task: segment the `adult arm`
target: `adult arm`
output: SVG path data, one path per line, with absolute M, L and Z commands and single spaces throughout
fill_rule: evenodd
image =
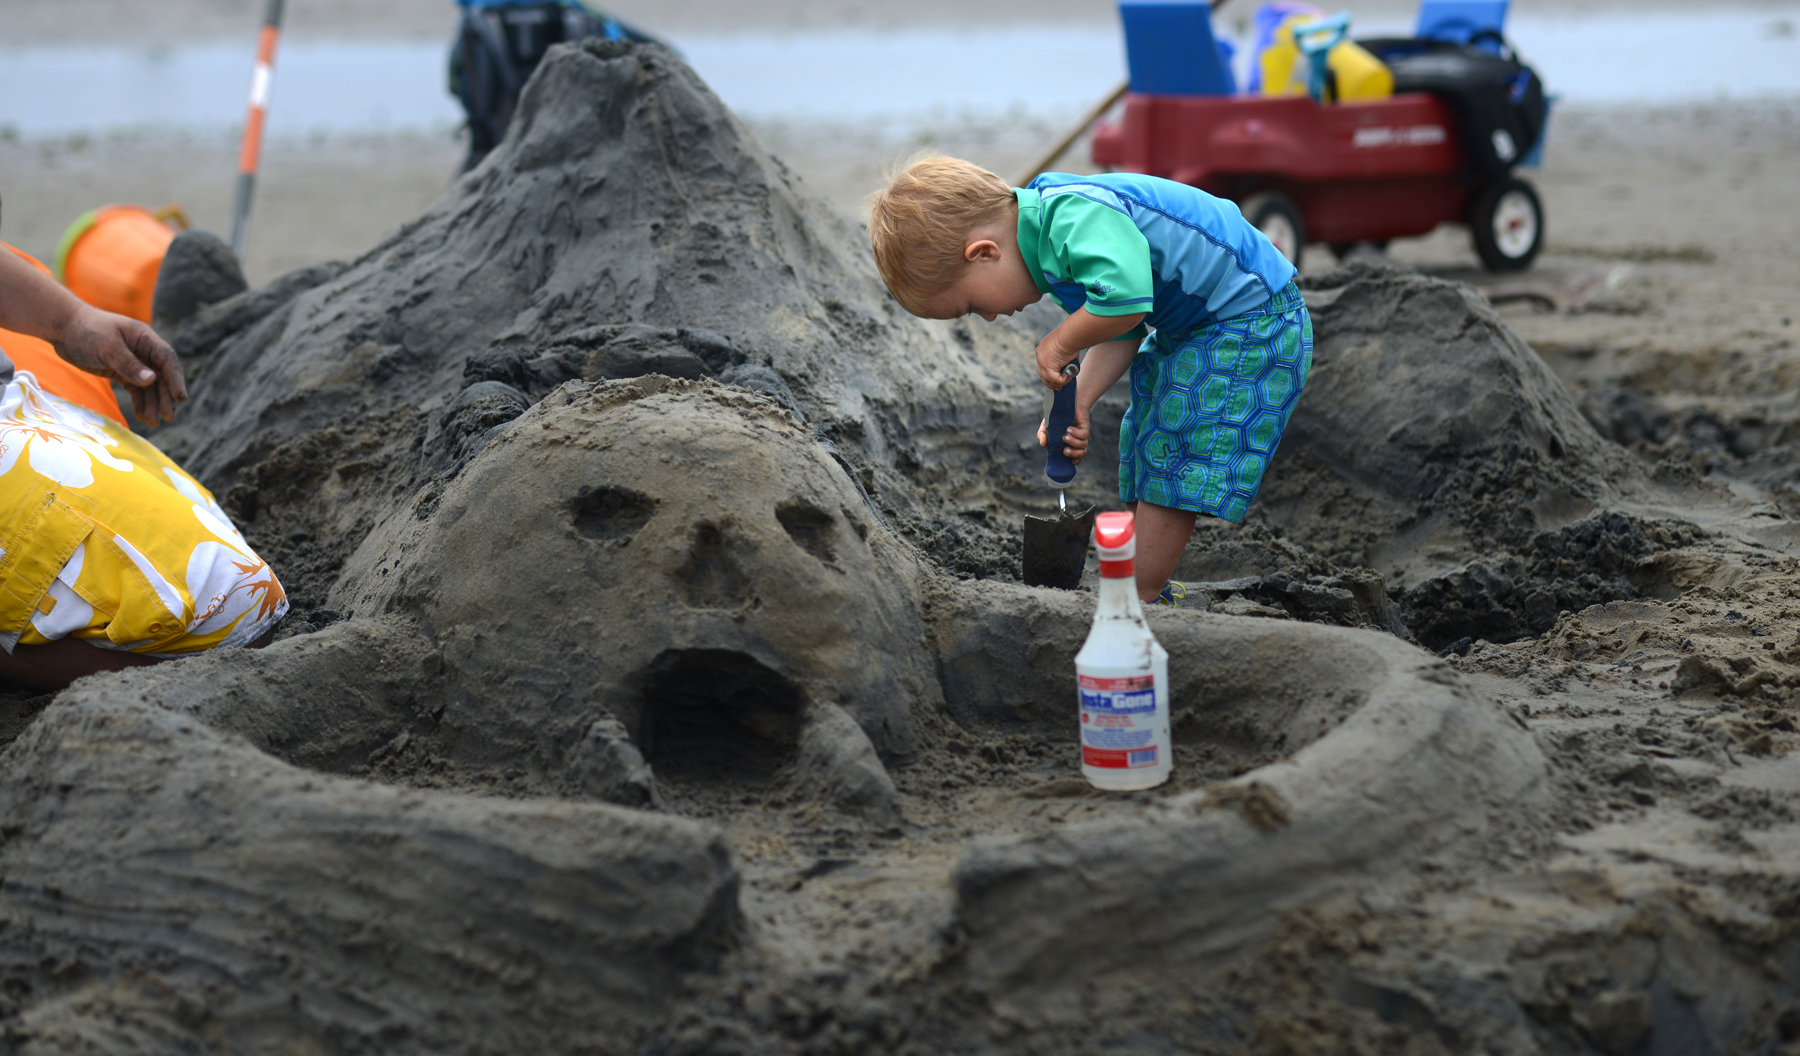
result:
M 103 311 L 85 303 L 12 252 L 0 246 L 0 328 L 49 341 L 61 358 L 84 371 L 123 384 L 130 393 L 137 418 L 152 426 L 174 418 L 176 404 L 187 399 L 184 377 L 175 353 L 148 325 L 130 318 Z
M 1129 368 L 1140 346 L 1140 342 L 1134 339 L 1109 341 L 1093 346 L 1084 361 L 1078 380 L 1078 389 L 1075 404 L 1075 423 L 1066 430 L 1063 439 L 1065 456 L 1077 464 L 1083 459 L 1089 445 L 1091 408 L 1118 380 Z M 1046 428 L 1041 422 L 1038 437 L 1039 446 L 1046 446 Z

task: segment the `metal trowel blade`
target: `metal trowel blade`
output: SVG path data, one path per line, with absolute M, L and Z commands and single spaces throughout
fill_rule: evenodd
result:
M 1046 586 L 1061 589 L 1076 589 L 1079 585 L 1094 527 L 1096 510 L 1091 506 L 1079 512 L 1064 511 L 1058 516 L 1050 518 L 1028 516 L 1024 518 L 1023 582 L 1029 586 Z

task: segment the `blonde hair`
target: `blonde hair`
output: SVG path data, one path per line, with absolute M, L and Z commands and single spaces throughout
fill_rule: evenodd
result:
M 927 153 L 909 158 L 899 172 L 889 176 L 887 186 L 868 196 L 870 241 L 881 279 L 902 306 L 915 315 L 924 315 L 923 302 L 950 287 L 968 265 L 963 256 L 969 234 L 979 225 L 1009 218 L 1017 203 L 1011 187 L 1000 177 L 969 162 L 935 153 Z

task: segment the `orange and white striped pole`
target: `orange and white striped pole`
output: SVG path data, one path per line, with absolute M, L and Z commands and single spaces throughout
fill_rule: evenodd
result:
M 233 250 L 241 261 L 245 253 L 251 204 L 260 157 L 263 130 L 270 96 L 276 52 L 285 0 L 268 0 L 249 95 L 248 111 L 239 161 L 239 171 L 234 205 L 231 244 Z

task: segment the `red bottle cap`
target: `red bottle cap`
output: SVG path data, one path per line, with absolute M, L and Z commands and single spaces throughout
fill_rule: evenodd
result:
M 1134 516 L 1129 512 L 1118 511 L 1098 514 L 1095 525 L 1094 539 L 1100 561 L 1100 574 L 1104 579 L 1130 578 L 1134 576 L 1135 538 Z
M 1097 514 L 1094 532 L 1095 543 L 1098 547 L 1111 550 L 1123 547 L 1134 539 L 1134 518 L 1132 513 L 1127 511 L 1116 511 Z

